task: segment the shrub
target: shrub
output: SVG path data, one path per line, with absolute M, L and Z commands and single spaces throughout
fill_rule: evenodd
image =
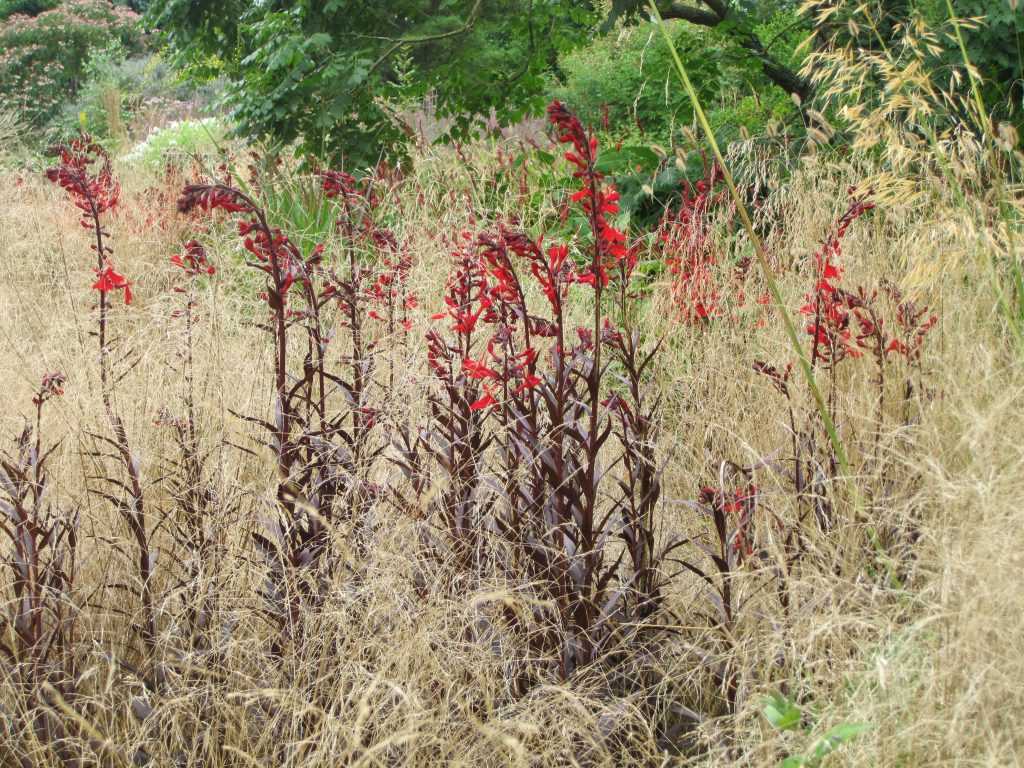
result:
M 137 14 L 122 6 L 115 5 L 107 0 L 70 0 L 33 16 L 14 14 L 0 22 L 0 104 L 21 114 L 26 122 L 35 127 L 45 126 L 53 115 L 60 112 L 66 99 L 75 95 L 83 83 L 86 73 L 85 68 L 92 49 L 108 46 L 112 40 L 118 40 L 130 49 L 137 48 L 140 43 Z
M 130 150 L 123 158 L 128 163 L 138 163 L 152 170 L 158 170 L 170 163 L 182 165 L 197 157 L 216 155 L 218 144 L 225 139 L 227 130 L 222 120 L 211 117 L 195 120 L 182 120 L 152 130 L 146 138 Z
M 591 44 L 559 57 L 559 66 L 564 74 L 564 82 L 551 90 L 553 96 L 574 106 L 583 121 L 606 129 L 646 135 L 652 140 L 664 142 L 673 126 L 690 124 L 693 112 L 686 97 L 666 75 L 671 72 L 669 51 L 655 25 L 645 23 L 610 34 L 596 37 Z M 709 85 L 728 78 L 722 67 L 720 53 L 711 42 L 711 33 L 684 25 L 675 25 L 676 43 L 681 52 L 703 51 L 696 60 L 699 71 L 698 80 L 706 86 L 706 96 L 713 97 L 718 89 Z
M 211 91 L 215 84 L 199 89 L 180 80 L 159 53 L 134 55 L 119 41 L 115 39 L 108 44 L 92 50 L 84 67 L 82 84 L 73 99 L 68 100 L 49 127 L 51 132 L 61 135 L 72 135 L 83 128 L 114 148 L 123 149 L 129 139 L 145 141 L 146 134 L 167 126 L 170 114 L 178 119 L 172 124 L 179 127 L 180 122 L 203 122 L 186 118 L 207 108 L 212 99 Z M 198 134 L 193 137 L 178 136 L 178 149 L 190 153 L 205 150 L 222 137 L 224 131 L 219 125 L 215 131 L 212 122 L 206 124 L 214 139 Z
M 575 106 L 583 120 L 625 141 L 640 135 L 655 143 L 675 143 L 679 135 L 672 130 L 691 125 L 693 115 L 689 100 L 671 77 L 672 67 L 669 50 L 656 26 L 646 22 L 595 38 L 591 44 L 563 55 L 559 60 L 563 81 L 551 89 L 552 95 Z M 672 24 L 674 43 L 698 87 L 702 102 L 711 106 L 712 125 L 725 141 L 739 138 L 743 131 L 761 135 L 769 121 L 786 122 L 798 117 L 797 109 L 785 92 L 767 82 L 756 61 L 744 53 L 729 31 L 698 27 L 685 23 Z M 799 68 L 800 56 L 793 51 L 806 33 L 794 13 L 779 13 L 757 28 L 759 33 L 772 42 L 772 52 L 784 63 Z
M 128 54 L 120 41 L 116 40 L 105 46 L 92 49 L 83 68 L 82 83 L 73 100 L 68 100 L 50 126 L 51 130 L 60 135 L 72 135 L 79 130 L 87 130 L 97 139 L 109 144 L 120 145 L 127 139 L 127 125 L 137 104 L 135 83 L 121 70 Z

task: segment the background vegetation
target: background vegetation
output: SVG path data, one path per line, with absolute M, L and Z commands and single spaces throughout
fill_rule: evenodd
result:
M 1018 577 L 1022 566 L 1024 274 L 1021 258 L 1021 14 L 1016 0 L 659 1 L 663 26 L 634 0 L 405 0 L 397 3 L 0 0 L 0 364 L 9 384 L 0 420 L 0 755 L 18 768 L 96 765 L 1004 766 L 1024 760 L 1024 604 Z

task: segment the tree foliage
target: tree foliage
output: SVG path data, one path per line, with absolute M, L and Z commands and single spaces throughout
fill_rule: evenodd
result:
M 588 6 L 561 0 L 416 0 L 381 3 L 364 0 L 328 0 L 324 2 L 247 2 L 243 0 L 158 0 L 150 6 L 149 22 L 166 32 L 169 40 L 195 75 L 225 74 L 231 84 L 226 96 L 241 130 L 250 135 L 268 136 L 284 142 L 298 141 L 303 152 L 330 157 L 344 155 L 357 164 L 374 160 L 383 149 L 401 144 L 404 129 L 393 108 L 394 100 L 433 96 L 439 118 L 451 119 L 451 137 L 467 138 L 492 111 L 501 120 L 514 120 L 541 105 L 545 72 L 559 51 L 579 39 L 596 18 Z
M 597 37 L 587 45 L 560 56 L 559 64 L 562 83 L 553 90 L 552 95 L 572 105 L 588 124 L 604 126 L 618 139 L 638 134 L 655 143 L 673 144 L 679 128 L 693 124 L 692 106 L 686 93 L 678 87 L 667 44 L 655 25 L 645 20 Z M 737 137 L 742 129 L 761 133 L 770 120 L 798 123 L 796 106 L 782 88 L 774 88 L 758 62 L 740 42 L 726 30 L 690 24 L 678 20 L 669 22 L 674 47 L 685 61 L 703 104 L 708 107 L 714 128 L 721 129 L 720 140 L 728 141 Z M 773 51 L 783 65 L 798 70 L 802 59 L 793 52 L 808 33 L 808 26 L 793 12 L 779 12 L 755 29 L 773 44 Z
M 296 144 L 307 154 L 364 165 L 401 146 L 411 133 L 395 104 L 417 104 L 429 95 L 447 129 L 445 138 L 463 140 L 478 132 L 488 116 L 507 123 L 539 110 L 552 77 L 564 86 L 566 73 L 559 65 L 587 64 L 567 58 L 569 52 L 583 48 L 604 31 L 645 22 L 647 0 L 397 0 L 385 3 L 355 0 L 151 0 L 147 17 L 151 25 L 163 31 L 188 71 L 196 77 L 226 76 L 225 100 L 241 133 Z M 762 93 L 788 94 L 804 105 L 812 103 L 815 91 L 792 55 L 793 30 L 808 33 L 806 17 L 799 16 L 800 0 L 657 0 L 662 15 L 690 29 L 694 50 L 683 49 L 695 69 L 703 67 L 712 82 L 742 82 L 756 101 Z M 969 15 L 985 5 L 991 24 L 970 31 L 969 45 L 989 82 L 1006 84 L 995 92 L 1006 102 L 1021 74 L 1017 11 L 1010 11 L 1009 0 L 957 0 L 958 11 Z M 914 13 L 940 11 L 946 0 L 869 0 L 880 8 L 883 35 Z M 594 72 L 576 71 L 578 80 L 592 79 L 614 67 L 614 59 L 594 61 Z M 636 72 L 622 71 L 621 88 L 635 86 Z M 778 114 L 778 97 L 767 107 L 755 105 L 757 112 Z M 839 2 L 837 8 L 855 13 L 865 4 Z
M 1019 122 L 1024 94 L 1024 5 L 1008 0 L 955 0 L 954 11 L 963 18 L 983 20 L 978 24 L 970 24 L 963 31 L 969 58 L 984 80 L 988 107 L 1001 117 L 1015 116 Z M 937 19 L 947 19 L 948 9 L 944 0 L 929 0 L 932 16 Z M 948 58 L 959 64 L 960 53 L 951 44 Z
M 393 107 L 396 99 L 414 100 L 431 94 L 439 117 L 450 122 L 447 138 L 465 139 L 479 129 L 483 119 L 493 114 L 501 121 L 513 121 L 542 107 L 547 75 L 561 76 L 558 62 L 567 52 L 580 48 L 620 20 L 631 25 L 643 19 L 643 0 L 616 0 L 611 4 L 590 0 L 418 0 L 381 3 L 353 0 L 290 3 L 247 0 L 156 0 L 150 5 L 149 22 L 163 30 L 188 67 L 198 76 L 225 74 L 231 84 L 225 97 L 242 132 L 300 144 L 301 152 L 330 157 L 345 155 L 355 163 L 371 162 L 384 149 L 401 145 L 404 128 Z M 717 56 L 706 68 L 710 78 L 719 78 L 723 59 L 730 72 L 722 81 L 751 79 L 742 69 L 755 69 L 787 91 L 808 96 L 808 84 L 775 56 L 756 30 L 782 8 L 792 8 L 794 0 L 730 4 L 714 1 L 702 5 L 664 4 L 666 15 L 694 23 L 709 31 L 703 37 L 691 35 L 692 41 L 711 40 Z M 621 71 L 622 89 L 635 84 L 636 72 Z
M 663 19 L 679 19 L 698 26 L 713 28 L 723 36 L 727 36 L 744 49 L 759 66 L 769 80 L 789 93 L 795 94 L 805 101 L 813 94 L 810 83 L 782 62 L 772 51 L 772 40 L 763 40 L 757 27 L 779 13 L 793 10 L 799 4 L 793 0 L 701 0 L 694 2 L 679 0 L 657 0 L 659 11 Z M 620 18 L 634 19 L 645 15 L 650 0 L 612 0 L 612 9 L 605 24 L 606 28 Z
M 956 35 L 957 28 L 962 36 L 972 68 L 980 79 L 986 107 L 996 119 L 1021 123 L 1024 94 L 1024 4 L 1013 0 L 910 0 L 871 0 L 867 2 L 824 0 L 807 0 L 806 11 L 818 19 L 816 35 L 819 46 L 845 49 L 852 54 L 867 52 L 899 58 L 892 41 L 914 41 L 926 54 L 928 75 L 939 89 L 954 91 L 965 87 L 964 59 Z M 869 84 L 880 95 L 888 86 L 881 79 Z M 956 29 L 950 17 L 951 8 L 956 17 Z

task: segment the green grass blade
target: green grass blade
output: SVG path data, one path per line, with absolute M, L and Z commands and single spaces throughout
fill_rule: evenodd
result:
M 849 477 L 851 473 L 848 457 L 815 376 L 810 362 L 800 342 L 794 321 L 783 301 L 780 289 L 771 269 L 761 240 L 756 233 L 745 204 L 737 190 L 734 181 L 697 94 L 666 25 L 653 1 L 650 5 L 651 12 L 661 31 L 671 54 L 676 70 L 691 101 L 696 116 L 720 167 L 744 228 L 754 248 L 759 265 L 768 285 L 775 307 L 783 321 L 788 339 L 800 362 L 800 368 L 815 401 L 816 407 L 826 431 L 843 475 Z

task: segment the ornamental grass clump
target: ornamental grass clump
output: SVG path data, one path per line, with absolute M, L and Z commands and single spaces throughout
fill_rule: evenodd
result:
M 18 765 L 435 764 L 439 763 L 645 765 L 678 760 L 772 765 L 842 717 L 861 675 L 898 669 L 904 648 L 927 651 L 932 623 L 911 621 L 928 597 L 949 489 L 963 511 L 1012 474 L 975 466 L 969 483 L 953 477 L 973 438 L 967 421 L 949 443 L 934 415 L 965 389 L 935 375 L 939 366 L 985 357 L 966 344 L 938 344 L 936 299 L 910 292 L 897 275 L 899 211 L 809 166 L 795 171 L 758 227 L 778 230 L 771 265 L 778 303 L 797 312 L 796 349 L 783 346 L 781 317 L 742 312 L 743 291 L 768 278 L 751 270 L 751 241 L 725 224 L 724 167 L 705 167 L 652 233 L 629 229 L 597 138 L 557 101 L 546 116 L 565 160 L 545 160 L 542 180 L 487 144 L 439 150 L 403 172 L 294 171 L 292 159 L 270 157 L 248 183 L 224 166 L 183 189 L 179 170 L 162 180 L 188 217 L 125 216 L 111 161 L 86 137 L 61 147 L 51 176 L 75 205 L 45 208 L 44 220 L 81 219 L 95 252 L 87 263 L 64 262 L 72 289 L 34 293 L 47 334 L 84 294 L 96 300 L 26 358 L 49 372 L 19 399 L 35 410 L 0 457 L 1 658 L 0 743 L 13 745 Z M 763 697 L 776 692 L 806 716 L 782 735 L 758 726 Z M 0 298 L 17 301 L 25 270 L 60 267 L 59 259 L 17 258 Z M 140 179 L 127 172 L 123 202 L 162 215 Z M 794 376 L 797 348 L 822 386 L 824 412 Z M 835 217 L 835 194 L 846 208 L 817 245 L 802 234 Z M 834 425 L 851 460 L 844 472 L 827 425 Z M 567 170 L 568 189 L 529 190 Z M 17 215 L 41 206 L 29 180 Z M 960 295 L 943 296 L 944 334 Z M 1005 377 L 994 352 L 987 371 Z

